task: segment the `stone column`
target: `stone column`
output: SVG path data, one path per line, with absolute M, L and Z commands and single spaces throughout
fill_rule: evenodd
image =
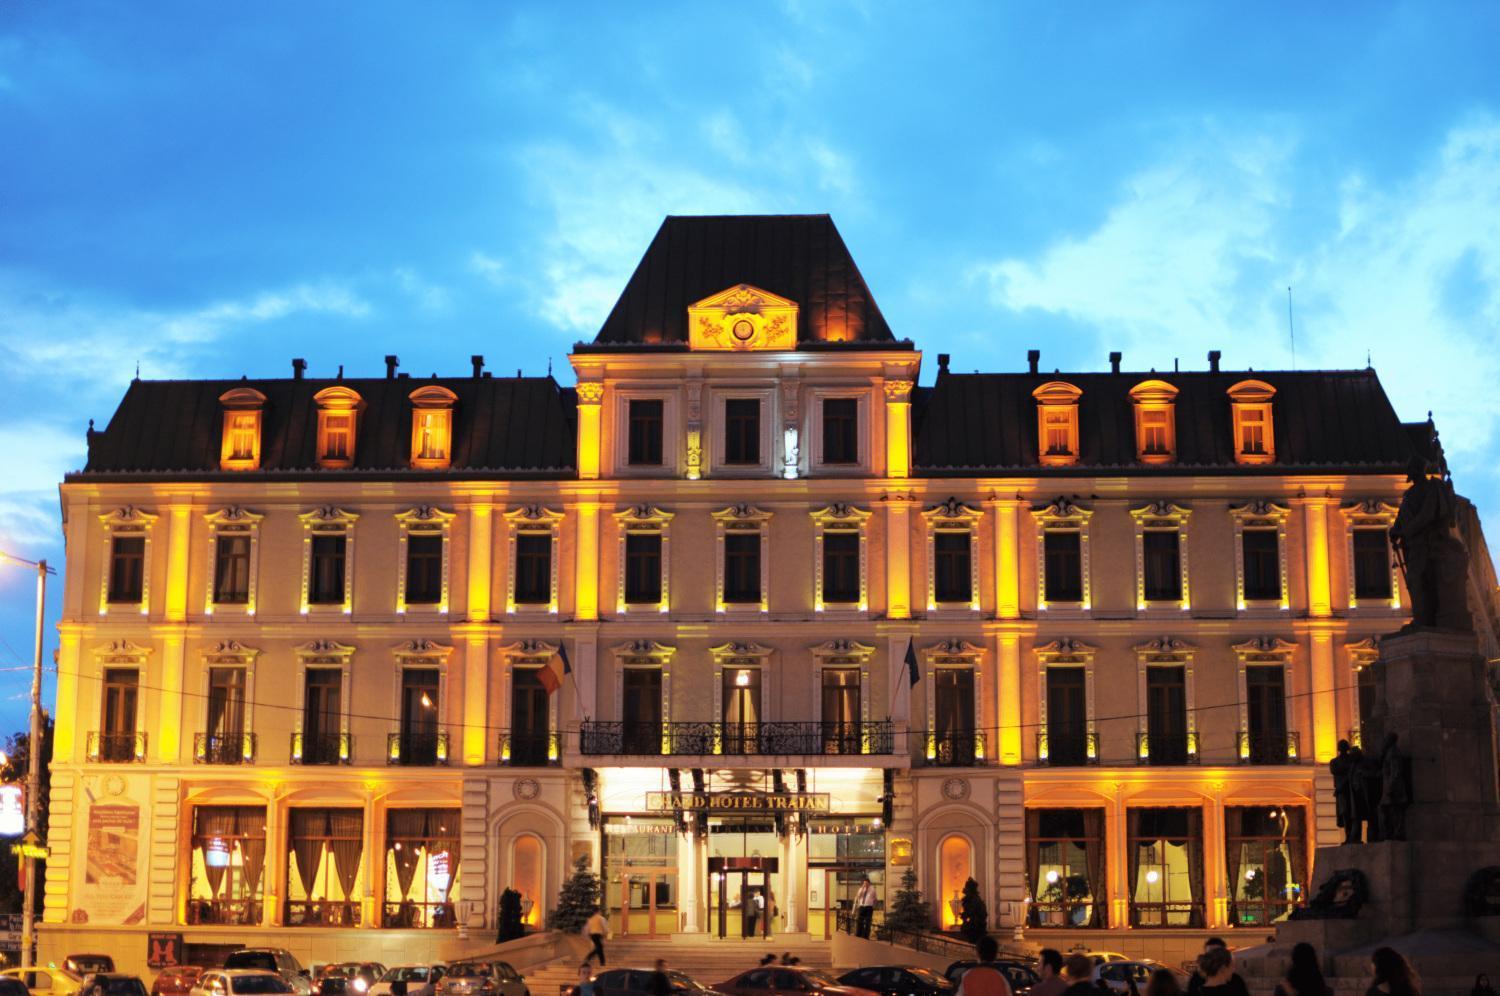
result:
M 997 742 L 993 751 L 1001 764 L 1018 766 L 1022 763 L 1023 752 L 1021 646 L 1019 632 L 1002 632 L 995 634 L 995 657 L 997 720 Z
M 886 403 L 886 478 L 905 478 L 910 476 L 911 462 L 910 429 L 910 400 L 913 384 L 912 380 L 896 379 L 887 379 L 884 384 Z
M 584 480 L 597 479 L 600 475 L 602 452 L 602 431 L 601 420 L 604 385 L 601 381 L 580 381 L 576 388 L 578 402 L 577 451 L 578 477 Z
M 485 763 L 489 744 L 493 739 L 489 721 L 489 706 L 490 696 L 488 638 L 481 632 L 469 634 L 464 646 L 463 763 L 467 766 L 480 766 Z M 503 713 L 493 725 L 507 726 L 509 717 Z
M 468 592 L 467 599 L 467 619 L 471 622 L 486 622 L 490 619 L 491 607 L 493 535 L 493 505 L 476 503 L 469 510 L 469 539 L 467 561 Z
M 910 510 L 914 503 L 909 496 L 888 493 L 885 497 L 886 515 L 886 542 L 887 616 L 891 619 L 906 619 L 911 617 L 911 579 L 912 561 L 910 549 Z
M 599 517 L 600 503 L 593 501 L 580 501 L 576 507 L 576 524 L 574 586 L 574 618 L 579 621 L 591 621 L 598 618 L 599 593 Z

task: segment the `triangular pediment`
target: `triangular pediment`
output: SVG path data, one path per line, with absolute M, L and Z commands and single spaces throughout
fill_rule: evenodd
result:
M 734 285 L 690 305 L 688 309 L 689 344 L 695 350 L 757 351 L 762 350 L 793 350 L 797 345 L 798 306 L 796 302 L 749 284 L 743 283 Z

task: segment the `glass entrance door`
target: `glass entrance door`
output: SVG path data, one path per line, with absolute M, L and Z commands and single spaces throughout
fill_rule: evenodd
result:
M 716 918 L 718 936 L 722 938 L 770 938 L 772 934 L 772 922 L 775 917 L 774 897 L 770 885 L 770 877 L 765 871 L 747 871 L 731 870 L 717 874 Z
M 665 937 L 677 930 L 677 873 L 675 869 L 633 869 L 622 874 L 619 892 L 619 905 L 616 918 L 622 936 Z

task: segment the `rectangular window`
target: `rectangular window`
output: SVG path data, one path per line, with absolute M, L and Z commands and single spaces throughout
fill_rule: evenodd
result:
M 400 745 L 399 756 L 402 764 L 419 765 L 431 765 L 437 763 L 439 756 L 440 709 L 439 694 L 440 672 L 434 668 L 409 667 L 402 670 Z
M 290 926 L 354 927 L 360 924 L 365 877 L 363 873 L 363 811 L 359 809 L 319 809 L 293 808 L 288 811 L 288 832 L 285 887 L 285 925 Z
M 346 462 L 350 461 L 353 450 L 353 438 L 354 412 L 340 413 L 323 412 L 324 447 L 323 461 Z
M 1074 412 L 1070 410 L 1044 410 L 1045 446 L 1045 455 L 1051 457 L 1068 457 L 1074 455 L 1072 443 Z
M 823 753 L 828 754 L 862 754 L 860 733 L 862 714 L 860 671 L 854 668 L 823 668 L 822 673 L 822 700 L 821 705 Z
M 516 765 L 543 765 L 549 762 L 550 728 L 549 697 L 537 674 L 539 668 L 526 667 L 512 669 L 511 736 L 510 763 Z
M 662 753 L 662 674 L 658 668 L 631 667 L 624 669 L 622 680 L 622 737 L 625 754 L 653 755 Z
M 759 723 L 761 719 L 760 705 L 761 673 L 759 668 L 726 668 L 722 674 L 723 732 L 723 751 L 727 754 L 742 754 L 757 753 Z
M 1179 602 L 1182 596 L 1180 552 L 1180 536 L 1177 530 L 1154 529 L 1145 531 L 1142 535 L 1143 555 L 1143 578 L 1144 598 L 1148 601 Z
M 760 442 L 760 399 L 726 399 L 724 412 L 725 428 L 724 463 L 728 465 L 757 465 L 761 463 Z
M 1088 749 L 1087 678 L 1085 667 L 1051 666 L 1046 671 L 1047 718 L 1046 722 L 1047 764 L 1055 766 L 1074 766 L 1086 764 L 1091 760 Z
M 345 560 L 347 536 L 341 535 L 314 535 L 311 539 L 311 555 L 308 602 L 312 605 L 344 604 L 345 599 Z
M 1247 455 L 1265 455 L 1267 452 L 1265 430 L 1265 412 L 1264 408 L 1244 406 L 1240 410 L 1241 453 Z
M 1166 410 L 1156 409 L 1145 409 L 1140 412 L 1141 437 L 1141 446 L 1142 454 L 1148 456 L 1169 456 L 1171 452 L 1168 429 L 1169 414 Z
M 215 544 L 215 578 L 213 600 L 217 605 L 247 604 L 249 599 L 250 554 L 251 538 L 246 534 L 218 535 Z
M 387 928 L 452 928 L 458 925 L 454 900 L 461 894 L 464 865 L 459 859 L 460 809 L 388 809 L 384 863 L 395 872 L 384 876 L 384 894 L 381 906 L 381 925 Z M 423 969 L 403 971 L 417 985 L 421 985 Z M 512 882 L 522 887 L 521 871 L 517 869 Z
M 342 740 L 342 671 L 337 668 L 307 668 L 305 675 L 305 688 L 302 739 L 302 764 L 337 764 L 343 759 Z
M 935 532 L 933 538 L 934 572 L 934 601 L 938 603 L 970 603 L 972 596 L 971 536 L 969 531 L 940 530 Z
M 1202 811 L 1197 809 L 1175 808 L 1127 809 L 1128 836 L 1127 859 L 1134 879 L 1130 884 L 1130 914 L 1132 927 L 1152 927 L 1201 928 L 1204 921 Z
M 1357 728 L 1361 745 L 1372 744 L 1369 735 L 1369 725 L 1373 716 L 1377 692 L 1374 669 L 1367 664 L 1357 670 L 1356 683 L 1359 724 Z
M 243 667 L 212 667 L 209 673 L 209 691 L 207 707 L 207 730 L 211 738 L 233 741 L 234 749 L 239 750 L 240 746 L 239 739 L 245 731 L 246 673 Z
M 137 759 L 137 712 L 139 685 L 139 672 L 133 668 L 107 668 L 103 674 L 101 730 L 98 747 L 98 759 L 107 762 L 129 762 Z
M 1044 534 L 1045 597 L 1049 603 L 1083 602 L 1083 590 L 1081 546 L 1082 533 L 1075 530 L 1048 530 Z
M 1354 529 L 1352 538 L 1354 562 L 1355 588 L 1355 597 L 1359 600 L 1371 599 L 1388 601 L 1392 596 L 1392 582 L 1387 534 L 1383 527 Z
M 230 443 L 230 459 L 238 461 L 255 461 L 257 454 L 257 441 L 260 416 L 258 412 L 245 412 L 231 415 L 229 421 Z
M 139 603 L 143 596 L 145 537 L 138 535 L 116 535 L 112 537 L 108 602 L 113 603 Z
M 725 603 L 740 604 L 758 604 L 762 601 L 761 582 L 761 536 L 759 531 L 727 533 L 724 538 L 724 572 L 723 599 Z
M 1028 809 L 1025 814 L 1026 836 L 1029 847 L 1036 857 L 1030 884 L 1034 901 L 1029 907 L 1030 925 L 1038 927 L 1106 927 L 1106 883 L 1104 827 L 1106 813 L 1101 809 Z
M 1182 666 L 1155 665 L 1147 667 L 1147 743 L 1151 764 L 1185 764 L 1189 755 L 1186 690 L 1186 669 Z
M 823 600 L 825 604 L 854 604 L 860 601 L 860 537 L 857 531 L 842 530 L 825 532 L 823 538 Z
M 1286 917 L 1303 902 L 1309 890 L 1309 869 L 1306 833 L 1306 811 L 1303 807 L 1282 805 L 1273 807 L 1224 807 L 1228 908 L 1229 922 L 1236 926 L 1265 928 Z
M 630 532 L 625 536 L 625 600 L 627 604 L 643 604 L 656 605 L 660 603 L 662 592 L 662 535 L 657 532 Z
M 515 540 L 515 603 L 529 605 L 549 605 L 552 599 L 552 582 L 551 561 L 553 541 L 551 532 L 523 532 L 517 534 Z
M 1287 747 L 1285 673 L 1282 665 L 1247 665 L 1246 670 L 1248 760 L 1258 764 L 1278 764 L 1287 762 Z
M 664 404 L 661 399 L 635 399 L 628 402 L 628 463 L 633 466 L 661 466 L 663 455 L 663 414 Z
M 1242 533 L 1242 546 L 1244 577 L 1244 596 L 1246 600 L 1257 601 L 1278 600 L 1282 598 L 1279 541 L 1277 529 L 1265 529 L 1245 529 Z
M 822 411 L 822 463 L 827 464 L 854 464 L 858 462 L 858 400 L 853 398 L 831 398 L 823 400 Z
M 263 910 L 264 867 L 266 852 L 266 809 L 262 806 L 196 806 L 193 817 L 190 863 L 191 869 L 187 921 L 191 925 L 247 926 L 260 924 Z
M 424 461 L 445 461 L 448 457 L 449 429 L 451 412 L 447 409 L 417 411 L 417 459 Z
M 978 735 L 974 723 L 976 701 L 974 671 L 970 668 L 944 667 L 934 671 L 934 702 L 931 757 L 939 764 L 964 765 L 975 763 Z
M 404 599 L 407 605 L 428 604 L 437 604 L 441 602 L 442 584 L 443 537 L 441 533 L 409 533 L 407 539 L 407 556 Z

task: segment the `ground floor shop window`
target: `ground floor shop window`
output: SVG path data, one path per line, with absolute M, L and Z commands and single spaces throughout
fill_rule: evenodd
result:
M 255 925 L 262 921 L 264 867 L 266 852 L 266 811 L 264 806 L 199 806 L 194 808 L 187 923 L 196 924 Z
M 1204 899 L 1202 813 L 1200 809 L 1181 808 L 1128 809 L 1127 878 L 1131 891 L 1130 916 L 1132 926 L 1200 928 L 1204 925 Z
M 838 927 L 840 917 L 851 925 L 856 914 L 855 901 L 865 876 L 871 879 L 877 897 L 876 912 L 880 913 L 884 896 L 885 836 L 879 817 L 874 813 L 856 816 L 810 819 L 807 824 L 808 886 L 808 931 L 815 937 L 829 937 Z
M 1105 814 L 1103 809 L 1028 809 L 1026 815 L 1028 881 L 1032 898 L 1029 917 L 1032 926 L 1107 927 L 1104 832 Z
M 675 821 L 671 819 L 625 816 L 606 816 L 604 823 L 604 891 L 605 905 L 614 932 L 621 935 L 661 936 L 678 931 L 678 836 Z
M 454 904 L 451 897 L 456 893 L 460 869 L 460 809 L 395 809 L 387 813 L 385 876 L 381 921 L 383 926 L 400 928 L 457 927 Z
M 287 892 L 285 922 L 289 926 L 358 926 L 361 920 L 363 836 L 363 811 L 359 809 L 320 809 L 294 808 L 289 811 L 289 830 L 286 875 Z
M 1226 853 L 1230 923 L 1239 926 L 1263 926 L 1282 919 L 1302 903 L 1307 882 L 1308 866 L 1305 810 L 1300 807 L 1225 807 Z

